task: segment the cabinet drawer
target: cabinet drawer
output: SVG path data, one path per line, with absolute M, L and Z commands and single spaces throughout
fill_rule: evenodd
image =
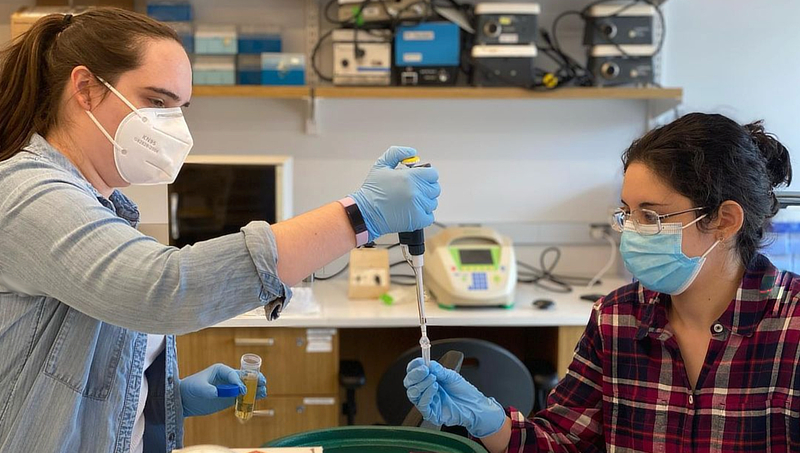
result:
M 181 376 L 186 376 L 201 370 L 217 362 L 223 363 L 238 369 L 241 355 L 245 353 L 255 353 L 263 358 L 261 370 L 267 379 L 268 395 L 325 395 L 338 393 L 338 367 L 339 355 L 338 334 L 334 332 L 329 348 L 319 348 L 320 342 L 315 340 L 309 349 L 308 329 L 288 328 L 210 328 L 177 338 L 178 356 Z
M 256 403 L 256 415 L 244 424 L 240 423 L 234 414 L 233 408 L 208 416 L 187 418 L 185 425 L 185 442 L 186 446 L 202 444 L 214 444 L 238 448 L 258 447 L 268 441 L 292 434 L 318 429 L 334 427 L 338 425 L 338 402 L 334 396 L 309 398 L 299 397 L 269 397 Z

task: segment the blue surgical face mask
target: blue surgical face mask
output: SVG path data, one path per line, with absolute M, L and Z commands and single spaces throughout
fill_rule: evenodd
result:
M 624 230 L 622 234 L 620 250 L 625 266 L 644 287 L 650 290 L 665 294 L 678 295 L 686 291 L 696 278 L 700 271 L 709 253 L 720 243 L 719 239 L 701 257 L 688 257 L 682 251 L 682 231 L 702 219 L 704 215 L 684 226 L 679 223 L 670 223 L 662 224 L 662 231 L 657 234 L 647 235 L 638 233 L 630 220 L 626 221 Z M 640 225 L 639 229 L 651 227 L 646 225 Z M 653 225 L 654 233 L 658 227 Z

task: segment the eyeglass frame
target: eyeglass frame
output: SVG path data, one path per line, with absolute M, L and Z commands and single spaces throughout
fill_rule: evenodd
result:
M 706 210 L 706 207 L 696 207 L 681 211 L 661 215 L 650 209 L 639 209 L 626 212 L 622 207 L 616 209 L 610 220 L 612 229 L 620 233 L 624 231 L 624 224 L 630 219 L 632 222 L 637 233 L 644 235 L 657 235 L 663 231 L 663 227 L 662 220 L 667 218 L 692 212 Z M 632 214 L 637 211 L 641 212 L 645 211 L 655 214 L 657 221 L 657 232 L 652 232 L 639 229 L 640 223 L 634 219 L 632 221 L 631 218 Z M 620 215 L 623 215 L 622 224 L 617 220 Z M 699 217 L 698 216 L 692 224 L 698 221 Z

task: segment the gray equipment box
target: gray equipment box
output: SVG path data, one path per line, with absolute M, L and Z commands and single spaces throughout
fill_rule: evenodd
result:
M 532 44 L 526 45 L 477 45 L 472 48 L 473 71 L 473 86 L 494 86 L 531 87 L 534 81 L 534 66 L 538 48 Z
M 391 22 L 399 19 L 406 20 L 417 20 L 426 18 L 433 15 L 434 11 L 431 3 L 426 3 L 420 0 L 383 0 L 384 4 L 379 0 L 372 0 L 364 4 L 364 0 L 338 0 L 338 19 L 343 22 L 350 21 L 355 22 L 355 16 L 362 4 L 361 15 L 364 23 L 372 23 Z
M 392 73 L 391 30 L 369 30 L 340 29 L 333 32 L 333 81 L 335 85 L 351 86 L 355 85 L 376 86 L 391 85 Z
M 649 45 L 624 45 L 619 47 L 612 45 L 605 45 L 601 46 L 595 46 L 590 49 L 587 68 L 594 76 L 596 86 L 632 84 L 646 85 L 654 83 L 653 55 L 655 48 Z
M 586 16 L 584 35 L 584 45 L 592 46 L 609 44 L 628 45 L 653 45 L 654 37 L 653 28 L 655 11 L 655 7 L 649 4 L 625 2 L 620 4 L 614 3 L 597 5 L 590 8 Z
M 494 45 L 500 44 L 507 45 L 535 44 L 538 30 L 538 16 L 540 12 L 540 6 L 536 3 L 481 3 L 476 5 L 475 10 L 477 21 L 476 35 L 475 44 Z

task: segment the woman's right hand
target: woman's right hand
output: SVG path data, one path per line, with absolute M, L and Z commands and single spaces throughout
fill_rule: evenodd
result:
M 424 228 L 432 224 L 434 220 L 433 212 L 438 206 L 438 198 L 441 192 L 438 180 L 438 171 L 433 168 L 395 168 L 405 159 L 416 156 L 416 150 L 405 147 L 390 147 L 373 166 L 361 188 L 350 196 L 356 203 L 365 221 L 371 242 L 386 233 L 409 232 Z
M 488 398 L 456 372 L 445 368 L 435 361 L 430 361 L 430 366 L 426 366 L 422 358 L 416 358 L 409 363 L 404 381 L 408 398 L 417 408 L 426 420 L 437 425 L 462 426 L 473 436 L 481 438 L 490 436 L 500 431 L 506 421 L 506 414 L 502 406 L 492 398 Z

